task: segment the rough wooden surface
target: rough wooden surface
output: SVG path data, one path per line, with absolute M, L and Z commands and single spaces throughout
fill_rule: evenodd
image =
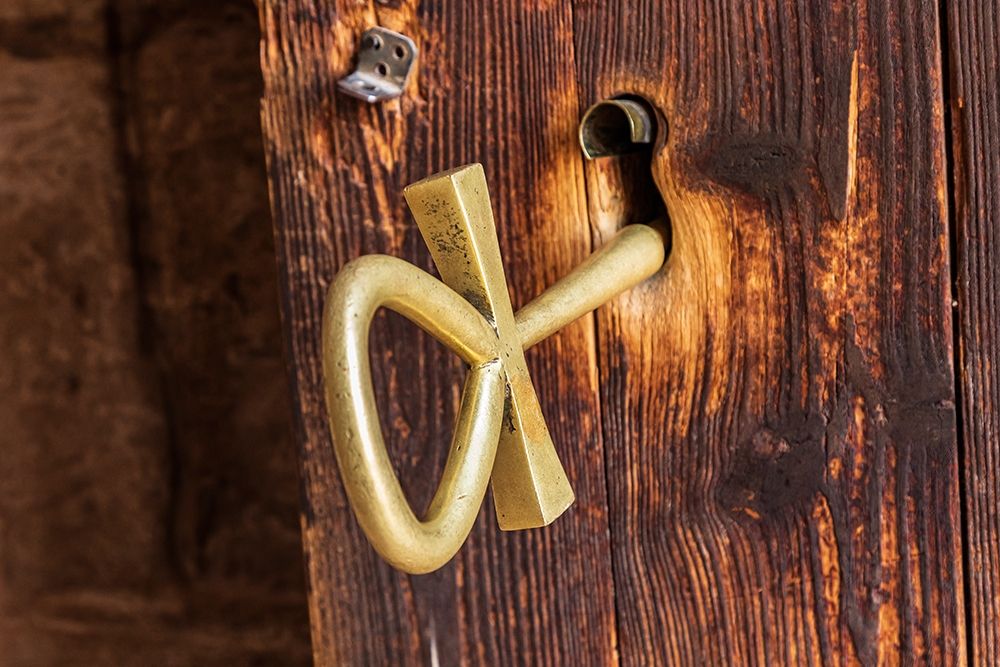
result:
M 997 447 L 997 434 L 1000 430 L 1000 378 L 996 360 L 1000 357 L 1000 311 L 996 299 L 1000 275 L 1000 253 L 997 248 L 997 233 L 1000 223 L 1000 80 L 997 59 L 1000 48 L 1000 8 L 996 2 L 960 0 L 948 3 L 946 22 L 948 36 L 949 90 L 954 173 L 953 183 L 958 310 L 957 331 L 961 348 L 961 373 L 962 421 L 965 485 L 965 550 L 967 567 L 970 658 L 975 665 L 1000 665 L 1000 458 Z
M 403 205 L 402 187 L 433 172 L 474 161 L 485 163 L 515 308 L 584 258 L 590 247 L 582 167 L 574 136 L 579 111 L 569 35 L 573 17 L 568 3 L 470 3 L 463 0 L 429 3 L 261 2 L 265 88 L 263 115 L 283 290 L 281 297 L 294 382 L 305 489 L 303 528 L 308 565 L 314 649 L 318 664 L 407 664 L 564 665 L 607 664 L 615 661 L 614 609 L 592 319 L 575 324 L 528 354 L 529 365 L 552 435 L 579 499 L 567 516 L 545 530 L 501 534 L 487 502 L 469 540 L 455 560 L 436 574 L 410 578 L 392 570 L 371 551 L 352 517 L 339 482 L 326 425 L 319 352 L 320 319 L 325 287 L 339 266 L 362 253 L 387 252 L 429 267 L 429 256 Z M 375 379 L 390 451 L 413 505 L 421 510 L 431 497 L 449 442 L 463 371 L 455 358 L 399 317 L 384 317 L 372 332 Z M 417 82 L 403 99 L 373 106 L 336 94 L 335 81 L 350 70 L 361 30 L 376 23 L 412 35 L 424 49 Z
M 309 663 L 310 650 L 298 530 L 296 469 L 280 346 L 271 234 L 257 112 L 260 87 L 257 16 L 252 2 L 53 0 L 0 3 L 0 392 L 0 665 L 208 665 Z
M 961 664 L 964 657 L 958 470 L 953 382 L 943 115 L 937 5 L 923 1 L 905 7 L 880 0 L 832 3 L 732 2 L 603 2 L 577 6 L 574 16 L 579 79 L 592 100 L 622 90 L 643 94 L 665 114 L 670 133 L 653 166 L 673 224 L 672 256 L 662 278 L 618 302 L 599 317 L 602 422 L 609 455 L 607 469 L 622 663 L 705 664 Z M 591 216 L 601 234 L 608 232 L 600 202 L 593 202 Z M 602 191 L 603 172 L 588 170 L 588 192 Z
M 419 663 L 437 655 L 446 663 L 503 664 L 963 664 L 966 653 L 951 312 L 947 196 L 939 23 L 936 3 L 697 0 L 516 3 L 316 3 L 264 1 L 265 129 L 282 277 L 288 354 L 293 366 L 306 497 L 303 519 L 315 650 L 319 663 Z M 357 254 L 387 251 L 427 266 L 426 254 L 400 203 L 403 184 L 473 159 L 485 162 L 516 303 L 522 300 L 585 253 L 590 232 L 599 240 L 666 201 L 673 229 L 672 255 L 663 274 L 599 312 L 595 332 L 580 324 L 531 355 L 532 371 L 580 502 L 549 530 L 500 536 L 487 512 L 453 565 L 431 578 L 404 578 L 379 562 L 359 533 L 339 486 L 326 429 L 318 351 L 322 292 L 336 268 Z M 455 363 L 398 319 L 386 318 L 373 335 L 379 389 L 397 467 L 419 508 L 433 487 L 449 433 L 459 376 Z M 642 94 L 662 113 L 669 129 L 654 152 L 655 191 L 636 183 L 637 165 L 582 164 L 572 131 L 581 107 L 620 91 Z M 371 107 L 337 95 L 333 82 L 350 70 L 359 32 L 373 23 L 404 31 L 425 50 L 418 79 L 402 100 Z

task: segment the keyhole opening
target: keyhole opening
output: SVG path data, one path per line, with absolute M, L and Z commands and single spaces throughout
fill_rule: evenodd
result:
M 665 145 L 667 128 L 665 119 L 648 100 L 638 95 L 624 94 L 594 104 L 585 113 L 579 125 L 579 139 L 582 151 L 590 163 L 588 170 L 588 189 L 593 194 L 591 203 L 592 213 L 617 219 L 618 225 L 659 223 L 665 230 L 665 241 L 668 254 L 670 247 L 670 224 L 664 199 L 654 180 L 652 169 L 653 153 Z
M 585 113 L 580 123 L 579 138 L 584 155 L 589 159 L 619 156 L 647 149 L 655 138 L 658 125 L 657 117 L 651 105 L 644 98 L 633 95 L 622 95 L 593 104 Z

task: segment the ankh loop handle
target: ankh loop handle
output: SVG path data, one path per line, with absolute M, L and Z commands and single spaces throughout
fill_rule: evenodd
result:
M 665 261 L 663 233 L 654 226 L 632 225 L 515 315 L 506 284 L 484 172 L 478 163 L 433 176 L 405 188 L 405 197 L 440 274 L 441 280 L 402 260 L 384 255 L 364 256 L 345 265 L 330 285 L 324 314 L 323 357 L 327 403 L 337 462 L 349 499 L 360 524 L 376 551 L 397 569 L 416 574 L 433 571 L 452 559 L 472 528 L 491 478 L 498 522 L 503 531 L 547 526 L 573 503 L 574 494 L 553 445 L 522 352 L 619 293 L 653 275 Z M 369 329 L 375 311 L 383 306 L 404 315 L 459 355 L 469 366 L 452 443 L 439 486 L 423 519 L 416 517 L 394 473 L 383 441 L 372 384 L 368 349 Z

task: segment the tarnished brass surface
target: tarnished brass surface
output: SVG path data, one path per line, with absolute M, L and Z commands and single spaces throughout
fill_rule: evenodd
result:
M 647 105 L 635 99 L 621 98 L 612 98 L 595 103 L 585 112 L 579 126 L 578 135 L 581 148 L 588 160 L 622 155 L 640 150 L 650 144 L 655 138 L 656 121 Z
M 549 435 L 522 351 L 657 271 L 664 261 L 664 237 L 656 226 L 630 225 L 568 275 L 514 315 L 508 292 L 482 165 L 474 164 L 430 177 L 406 188 L 405 197 L 443 280 L 439 280 L 405 261 L 375 254 L 348 263 L 330 285 L 324 314 L 323 355 L 327 404 L 337 461 L 349 500 L 366 535 L 380 555 L 397 568 L 410 573 L 427 573 L 445 564 L 461 546 L 472 527 L 491 477 L 499 526 L 507 531 L 551 524 L 573 501 L 574 495 Z M 368 330 L 375 311 L 383 305 L 407 317 L 459 355 L 470 366 L 451 449 L 439 487 L 424 518 L 416 518 L 391 467 L 380 428 L 370 376 Z

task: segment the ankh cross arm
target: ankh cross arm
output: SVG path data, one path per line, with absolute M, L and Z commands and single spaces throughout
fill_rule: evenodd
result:
M 457 552 L 471 530 L 491 478 L 499 527 L 507 531 L 548 525 L 571 505 L 575 497 L 549 435 L 522 351 L 656 272 L 664 262 L 664 238 L 660 228 L 644 225 L 629 225 L 595 254 L 514 315 L 506 283 L 483 168 L 476 163 L 431 177 L 407 187 L 404 195 L 443 280 L 399 259 L 377 255 L 362 257 L 347 264 L 330 284 L 324 316 L 323 355 L 327 405 L 337 462 L 346 491 L 359 522 L 376 551 L 392 565 L 409 573 L 425 573 L 441 567 Z M 368 350 L 368 331 L 375 312 L 382 305 L 404 315 L 455 352 L 470 366 L 451 447 L 437 490 L 422 520 L 414 514 L 392 469 L 380 428 L 372 386 Z

